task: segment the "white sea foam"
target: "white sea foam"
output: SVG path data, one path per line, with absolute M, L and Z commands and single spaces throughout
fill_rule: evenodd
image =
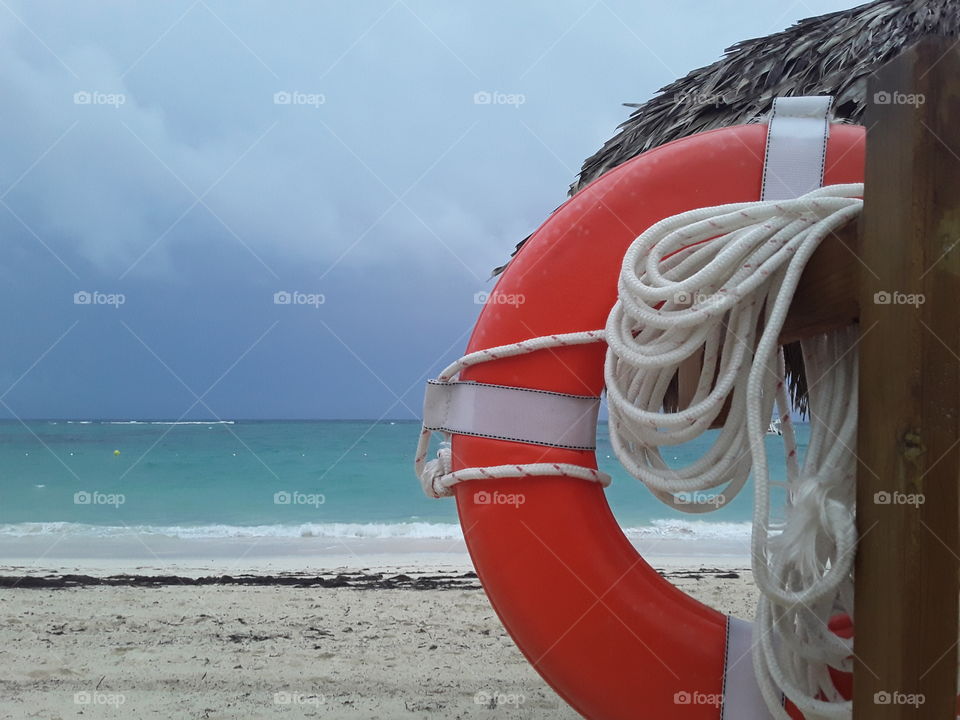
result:
M 694 521 L 675 519 L 654 519 L 649 526 L 624 529 L 625 534 L 632 539 L 659 537 L 674 539 L 707 540 L 742 540 L 750 538 L 752 527 L 751 522 L 716 522 Z
M 184 421 L 162 421 L 130 420 L 122 421 L 116 420 L 112 421 L 70 420 L 66 424 L 91 424 L 95 423 L 99 424 L 118 425 L 138 425 L 142 424 L 147 425 L 214 425 L 221 424 L 230 425 L 235 424 L 235 420 Z
M 130 537 L 136 535 L 150 535 L 186 539 L 263 538 L 388 539 L 392 538 L 458 540 L 463 537 L 460 525 L 452 523 L 408 522 L 380 523 L 316 523 L 243 526 L 216 524 L 193 526 L 105 526 L 59 522 L 29 522 L 0 525 L 0 538 L 15 538 L 59 535 L 72 538 L 91 537 Z M 623 528 L 626 535 L 630 540 L 661 539 L 699 541 L 709 540 L 742 541 L 750 538 L 750 523 L 728 523 L 659 519 L 646 526 Z

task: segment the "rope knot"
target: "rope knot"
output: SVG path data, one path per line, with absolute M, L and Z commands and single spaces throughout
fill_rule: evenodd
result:
M 441 444 L 437 454 L 437 458 L 426 462 L 420 475 L 420 480 L 424 493 L 431 498 L 438 498 L 453 495 L 452 491 L 449 486 L 444 486 L 443 479 L 452 473 L 452 452 L 450 448 L 450 444 L 445 442 Z

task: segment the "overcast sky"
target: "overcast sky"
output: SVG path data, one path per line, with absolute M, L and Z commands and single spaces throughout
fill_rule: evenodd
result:
M 578 167 L 629 114 L 620 103 L 645 100 L 671 80 L 714 60 L 733 42 L 781 30 L 799 18 L 855 6 L 856 2 L 740 0 L 477 2 L 219 2 L 212 0 L 45 2 L 0 1 L 0 90 L 3 96 L 0 219 L 5 251 L 0 267 L 0 318 L 5 331 L 0 356 L 0 412 L 27 418 L 414 418 L 420 409 L 423 381 L 460 353 L 479 310 L 472 294 L 489 286 L 489 272 L 562 201 Z M 299 292 L 294 304 L 276 304 L 274 295 Z

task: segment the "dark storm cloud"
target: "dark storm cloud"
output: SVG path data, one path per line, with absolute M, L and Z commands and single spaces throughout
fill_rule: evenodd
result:
M 421 378 L 461 351 L 478 308 L 472 300 L 494 266 L 561 201 L 577 167 L 627 115 L 620 102 L 645 100 L 662 84 L 714 59 L 734 41 L 778 30 L 800 17 L 852 6 L 850 2 L 809 2 L 774 10 L 767 2 L 651 2 L 449 3 L 440 2 L 268 3 L 187 2 L 9 3 L 0 8 L 0 84 L 5 110 L 0 117 L 5 162 L 0 163 L 0 223 L 7 249 L 0 270 L 0 316 L 6 331 L 0 386 L 6 412 L 35 417 L 410 417 L 418 410 Z M 312 304 L 274 304 L 275 292 L 322 296 Z M 89 293 L 90 303 L 74 303 L 77 292 Z

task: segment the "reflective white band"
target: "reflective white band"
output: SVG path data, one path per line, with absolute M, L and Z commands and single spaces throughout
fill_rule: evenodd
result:
M 732 616 L 727 617 L 727 639 L 724 666 L 723 697 L 721 720 L 773 720 L 767 708 L 756 679 L 752 660 L 753 636 L 754 624 Z
M 431 430 L 561 448 L 581 450 L 594 450 L 596 445 L 596 428 L 600 397 L 571 395 L 540 390 L 469 382 L 450 382 L 428 381 L 424 404 L 424 428 Z
M 828 96 L 811 96 L 807 97 L 779 97 L 774 100 L 768 127 L 761 200 L 780 200 L 796 198 L 822 186 L 825 156 L 829 131 L 829 119 L 833 98 Z

